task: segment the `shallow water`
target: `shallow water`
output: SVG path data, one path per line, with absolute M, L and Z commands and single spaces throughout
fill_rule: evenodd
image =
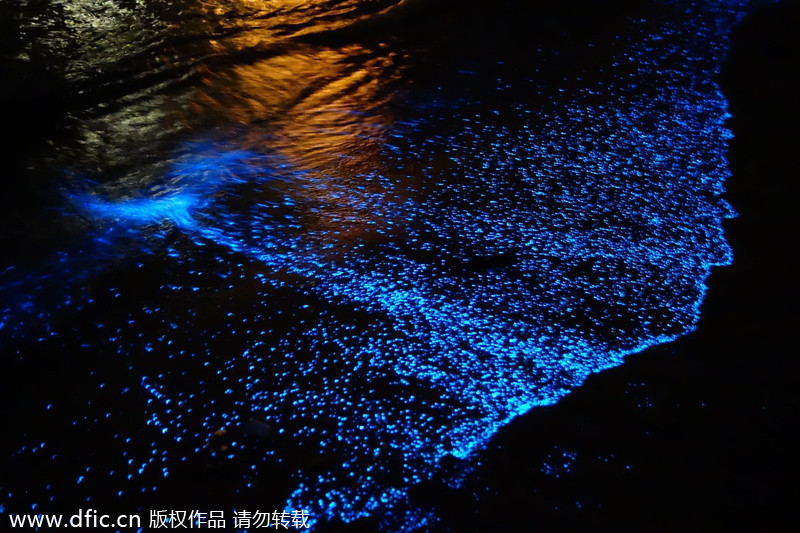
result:
M 436 519 L 407 505 L 408 489 L 436 475 L 458 482 L 489 438 L 514 416 L 561 399 L 590 374 L 622 363 L 624 356 L 693 330 L 712 267 L 732 262 L 721 221 L 733 214 L 724 197 L 727 106 L 714 81 L 730 29 L 747 10 L 747 2 L 668 2 L 606 14 L 608 29 L 587 32 L 582 19 L 555 32 L 528 35 L 502 11 L 486 17 L 515 31 L 501 38 L 466 16 L 453 22 L 444 11 L 384 2 L 59 2 L 20 6 L 21 44 L 14 59 L 28 71 L 55 70 L 66 100 L 62 131 L 25 161 L 41 202 L 12 212 L 7 241 L 27 241 L 24 228 L 38 227 L 37 246 L 10 246 L 0 274 L 0 343 L 26 406 L 10 442 L 14 463 L 6 506 L 37 503 L 41 509 L 87 498 L 111 506 L 164 500 L 192 475 L 184 463 L 219 480 L 221 507 L 270 496 L 269 507 L 309 510 L 314 523 L 378 515 L 388 529 L 413 527 Z M 23 481 L 23 463 L 45 465 L 53 479 Z M 87 431 L 98 440 L 88 445 L 63 442 Z M 33 400 L 29 387 L 39 379 L 53 384 Z M 421 12 L 431 17 L 420 32 L 410 31 Z M 469 40 L 458 46 L 443 28 Z M 58 377 L 66 366 L 69 386 Z

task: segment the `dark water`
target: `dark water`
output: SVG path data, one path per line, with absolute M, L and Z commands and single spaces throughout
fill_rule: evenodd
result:
M 724 197 L 727 105 L 715 82 L 732 26 L 748 11 L 748 2 L 681 2 L 564 8 L 466 5 L 374 2 L 91 2 L 27 2 L 10 10 L 19 36 L 5 62 L 18 77 L 20 146 L 4 203 L 0 330 L 8 394 L 24 406 L 9 414 L 11 473 L 3 483 L 3 505 L 14 512 L 92 505 L 134 510 L 169 505 L 213 505 L 228 509 L 257 501 L 271 508 L 308 509 L 314 523 L 374 516 L 390 530 L 436 523 L 436 517 L 407 503 L 409 489 L 436 476 L 459 486 L 490 437 L 513 417 L 559 400 L 594 372 L 621 364 L 624 356 L 680 336 L 695 328 L 711 268 L 732 262 L 721 221 L 733 214 Z M 33 466 L 53 473 L 43 478 L 28 475 Z

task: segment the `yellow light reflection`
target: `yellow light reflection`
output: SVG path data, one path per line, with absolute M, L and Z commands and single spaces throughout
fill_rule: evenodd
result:
M 303 224 L 308 237 L 328 245 L 347 241 L 379 239 L 386 232 L 391 203 L 399 200 L 379 184 L 376 175 L 390 175 L 397 171 L 386 167 L 382 152 L 387 135 L 394 122 L 390 104 L 402 82 L 401 58 L 384 47 L 369 48 L 353 44 L 335 48 L 301 45 L 251 63 L 242 63 L 223 71 L 207 68 L 202 71 L 202 90 L 195 91 L 190 108 L 191 115 L 204 117 L 212 123 L 234 121 L 247 126 L 239 141 L 241 149 L 270 154 L 279 154 L 293 171 L 301 171 L 305 177 L 301 184 L 283 183 L 281 187 L 305 208 Z
M 301 183 L 277 179 L 274 186 L 304 207 L 302 226 L 308 238 L 329 245 L 353 239 L 374 239 L 388 228 L 391 207 L 403 193 L 383 188 L 401 173 L 386 162 L 384 145 L 395 120 L 392 103 L 403 86 L 403 55 L 394 48 L 378 44 L 314 45 L 300 42 L 299 36 L 342 28 L 403 4 L 404 0 L 332 0 L 325 2 L 302 0 L 175 0 L 170 3 L 148 3 L 129 10 L 117 10 L 120 0 L 103 0 L 99 9 L 90 2 L 74 2 L 64 25 L 91 37 L 81 41 L 67 63 L 81 77 L 99 76 L 114 98 L 113 106 L 85 123 L 77 136 L 82 152 L 80 159 L 97 168 L 126 168 L 133 154 L 143 169 L 120 178 L 128 187 L 142 186 L 159 179 L 177 142 L 225 138 L 225 147 L 278 156 L 292 172 L 305 176 Z M 116 94 L 131 80 L 132 93 Z

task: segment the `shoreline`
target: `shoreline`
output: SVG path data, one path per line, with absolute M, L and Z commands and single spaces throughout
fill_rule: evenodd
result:
M 800 6 L 783 4 L 762 9 L 744 20 L 732 36 L 732 48 L 718 80 L 733 117 L 728 124 L 735 135 L 729 146 L 728 160 L 732 173 L 725 196 L 739 215 L 726 222 L 726 236 L 735 253 L 733 266 L 713 268 L 696 330 L 674 341 L 628 356 L 623 365 L 595 374 L 556 405 L 534 409 L 504 426 L 479 456 L 480 463 L 460 490 L 449 489 L 444 483 L 431 484 L 417 493 L 418 501 L 441 509 L 445 526 L 455 531 L 505 528 L 509 531 L 548 526 L 594 529 L 599 526 L 653 530 L 702 525 L 713 527 L 798 523 L 791 495 L 784 489 L 796 481 L 791 475 L 800 469 L 793 426 L 797 419 L 798 401 L 793 396 L 800 364 L 791 354 L 792 326 L 797 320 L 797 291 L 789 243 L 797 241 L 796 223 L 791 220 L 792 149 L 798 145 L 798 111 L 792 112 L 792 96 L 800 93 L 790 80 L 791 67 L 800 63 L 797 39 L 792 44 L 792 32 L 800 23 Z

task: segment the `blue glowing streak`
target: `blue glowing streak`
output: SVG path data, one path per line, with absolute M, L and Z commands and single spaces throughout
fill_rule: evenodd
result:
M 150 224 L 159 224 L 163 222 L 169 222 L 182 229 L 189 229 L 196 225 L 191 213 L 203 205 L 203 198 L 193 194 L 182 193 L 149 198 L 141 198 L 119 202 L 105 200 L 95 196 L 88 195 L 76 196 L 75 200 L 84 208 L 98 218 L 115 220 L 127 223 Z
M 252 152 L 238 150 L 220 151 L 218 145 L 195 143 L 185 146 L 186 155 L 174 162 L 172 169 L 162 181 L 147 186 L 144 191 L 135 190 L 130 198 L 126 191 L 113 191 L 116 197 L 94 193 L 71 194 L 72 202 L 91 218 L 101 220 L 111 220 L 124 224 L 155 224 L 168 223 L 183 229 L 190 229 L 196 225 L 194 213 L 209 205 L 214 194 L 243 183 L 268 180 L 264 173 L 267 165 L 276 163 Z

